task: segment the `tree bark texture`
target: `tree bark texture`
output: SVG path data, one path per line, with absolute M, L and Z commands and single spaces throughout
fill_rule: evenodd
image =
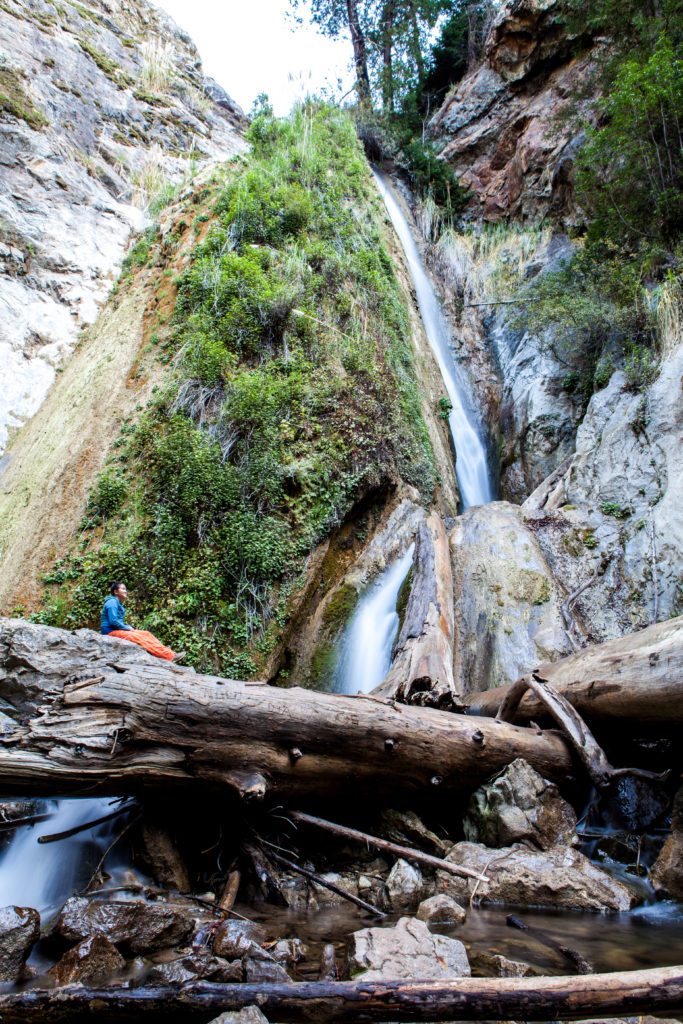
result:
M 371 106 L 370 84 L 367 63 L 366 47 L 365 40 L 360 23 L 356 0 L 346 0 L 348 22 L 353 46 L 358 96 L 360 105 Z
M 295 688 L 286 689 L 196 674 L 131 650 L 135 645 L 81 630 L 77 634 L 15 620 L 0 620 L 0 695 L 6 701 L 0 727 L 0 785 L 9 790 L 22 786 L 53 792 L 86 788 L 118 794 L 158 786 L 210 783 L 230 787 L 246 798 L 259 799 L 266 794 L 295 799 L 327 794 L 362 794 L 364 798 L 429 791 L 435 794 L 475 787 L 516 758 L 524 758 L 545 777 L 558 780 L 573 770 L 570 748 L 561 736 L 429 709 L 395 706 L 373 698 L 340 696 Z
M 77 984 L 54 990 L 32 990 L 0 995 L 0 1014 L 4 1024 L 22 1024 L 35 1021 L 44 1024 L 75 1024 L 82 1020 L 113 1021 L 208 1022 L 221 1012 L 257 1005 L 269 1019 L 285 1022 L 367 1022 L 378 1021 L 573 1020 L 680 1012 L 683 1007 L 683 966 L 582 976 L 509 979 L 462 978 L 451 981 L 303 982 L 287 984 L 222 984 L 203 982 L 176 987 L 104 988 L 94 990 Z
M 543 663 L 534 671 L 570 702 L 583 717 L 601 719 L 629 719 L 635 722 L 655 722 L 670 723 L 683 722 L 683 615 L 624 637 L 593 646 L 553 663 Z M 486 691 L 469 694 L 466 699 L 471 714 L 494 716 L 512 689 L 513 684 Z M 544 716 L 543 704 L 534 693 L 527 692 L 516 710 L 516 720 L 537 719 Z

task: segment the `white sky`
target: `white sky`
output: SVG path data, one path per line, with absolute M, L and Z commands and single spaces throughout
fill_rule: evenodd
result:
M 299 26 L 285 16 L 288 6 L 287 0 L 153 0 L 163 9 L 191 36 L 201 55 L 205 73 L 215 79 L 247 113 L 258 93 L 267 92 L 278 116 L 288 113 L 293 103 L 304 95 L 318 92 L 326 87 L 338 93 L 338 80 L 342 80 L 341 93 L 351 88 L 352 78 L 350 72 L 351 48 L 349 39 L 329 40 L 305 25 Z

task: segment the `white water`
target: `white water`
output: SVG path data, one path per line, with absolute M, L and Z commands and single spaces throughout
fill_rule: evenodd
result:
M 65 831 L 104 816 L 116 809 L 116 803 L 110 798 L 69 799 L 46 801 L 40 812 L 55 811 L 49 819 L 32 826 L 24 826 L 17 829 L 9 846 L 0 856 L 0 907 L 12 905 L 37 909 L 43 918 L 59 910 L 67 898 L 86 885 L 102 854 L 110 843 L 113 828 L 121 819 L 105 823 L 66 839 L 46 844 L 38 843 L 38 837 Z
M 452 407 L 448 420 L 456 456 L 456 474 L 463 508 L 488 503 L 494 499 L 486 457 L 486 447 L 466 402 L 467 387 L 461 379 L 449 346 L 450 332 L 439 301 L 425 268 L 409 225 L 391 188 L 384 178 L 375 171 L 375 178 L 390 218 L 403 247 L 416 294 L 420 313 L 429 342 L 437 360 Z
M 346 694 L 368 693 L 383 680 L 391 665 L 393 647 L 398 630 L 399 618 L 396 608 L 400 589 L 408 574 L 413 560 L 414 544 L 373 581 L 361 598 L 342 638 L 340 659 L 334 688 L 335 692 Z

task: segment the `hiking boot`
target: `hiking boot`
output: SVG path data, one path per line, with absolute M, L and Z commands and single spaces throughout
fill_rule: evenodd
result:
M 177 664 L 179 663 L 187 657 L 187 652 L 183 651 L 175 653 L 172 659 L 172 663 Z

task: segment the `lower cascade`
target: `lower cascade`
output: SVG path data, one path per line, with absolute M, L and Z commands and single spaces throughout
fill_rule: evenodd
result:
M 397 606 L 399 594 L 412 566 L 415 545 L 411 545 L 406 552 L 379 575 L 371 584 L 362 596 L 341 640 L 338 666 L 332 691 L 343 694 L 369 693 L 382 681 L 391 664 L 393 647 L 399 629 L 399 617 Z

